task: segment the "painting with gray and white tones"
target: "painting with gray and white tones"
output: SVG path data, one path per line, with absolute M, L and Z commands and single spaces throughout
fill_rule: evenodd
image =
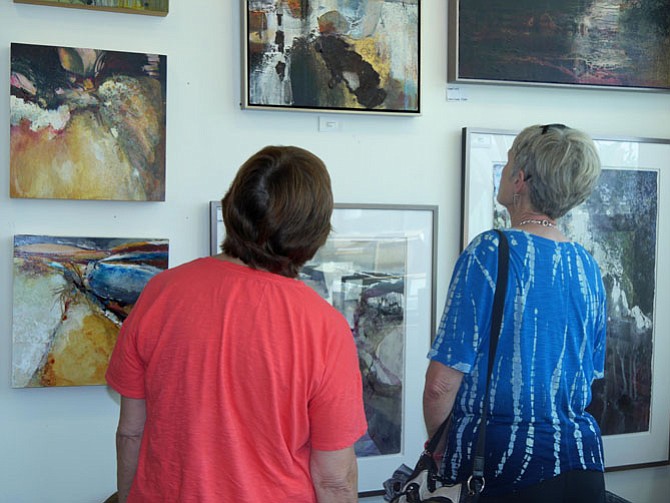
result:
M 510 227 L 511 223 L 509 215 L 505 208 L 497 200 L 497 196 L 503 169 L 506 163 L 494 163 L 492 167 L 493 173 L 493 192 L 494 196 L 493 201 L 493 218 L 494 228 L 505 228 Z
M 404 379 L 405 347 L 405 315 L 406 307 L 405 280 L 407 272 L 407 240 L 402 238 L 368 239 L 353 239 L 331 238 L 310 262 L 305 265 L 299 278 L 314 289 L 344 315 L 348 322 L 357 346 L 363 385 L 364 404 L 368 425 L 367 434 L 355 444 L 356 455 L 361 457 L 400 453 L 402 436 L 402 402 Z

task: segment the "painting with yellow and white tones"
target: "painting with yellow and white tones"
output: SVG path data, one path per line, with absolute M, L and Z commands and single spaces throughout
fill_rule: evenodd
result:
M 141 201 L 164 201 L 165 191 L 166 56 L 154 54 L 121 52 L 97 49 L 61 47 L 12 43 L 10 77 L 10 197 L 17 198 L 73 199 Z

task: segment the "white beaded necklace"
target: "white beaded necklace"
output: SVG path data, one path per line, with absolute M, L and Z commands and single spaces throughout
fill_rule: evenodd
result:
M 540 225 L 544 227 L 556 227 L 556 224 L 548 219 L 527 219 L 517 224 L 517 228 L 528 224 L 536 224 Z

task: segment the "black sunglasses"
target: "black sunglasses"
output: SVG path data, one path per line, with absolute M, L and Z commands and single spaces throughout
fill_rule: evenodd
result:
M 557 123 L 551 123 L 553 124 L 548 124 L 540 126 L 541 128 L 541 135 L 542 135 L 546 134 L 549 129 L 555 129 L 562 130 L 567 128 L 567 126 L 563 124 Z

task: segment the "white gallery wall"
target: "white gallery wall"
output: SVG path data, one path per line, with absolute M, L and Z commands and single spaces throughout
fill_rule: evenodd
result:
M 78 503 L 102 501 L 115 490 L 114 436 L 119 398 L 104 387 L 33 389 L 11 389 L 12 271 L 12 239 L 15 234 L 106 237 L 156 237 L 170 239 L 170 267 L 209 253 L 208 201 L 221 198 L 240 164 L 250 155 L 267 144 L 295 144 L 311 150 L 327 162 L 337 203 L 381 203 L 430 204 L 439 206 L 437 310 L 441 311 L 451 270 L 459 251 L 461 212 L 461 128 L 466 126 L 518 130 L 529 124 L 563 122 L 595 135 L 670 138 L 670 93 L 506 86 L 459 86 L 467 101 L 447 101 L 447 0 L 422 1 L 421 60 L 421 117 L 240 110 L 241 9 L 239 0 L 172 0 L 167 18 L 16 4 L 9 0 L 0 0 L 0 96 L 0 170 L 0 502 L 59 502 Z M 167 184 L 165 202 L 121 202 L 9 199 L 9 47 L 12 42 L 167 54 Z M 326 133 L 318 130 L 319 116 L 339 121 L 340 130 Z M 661 251 L 670 247 L 670 243 L 659 243 Z

